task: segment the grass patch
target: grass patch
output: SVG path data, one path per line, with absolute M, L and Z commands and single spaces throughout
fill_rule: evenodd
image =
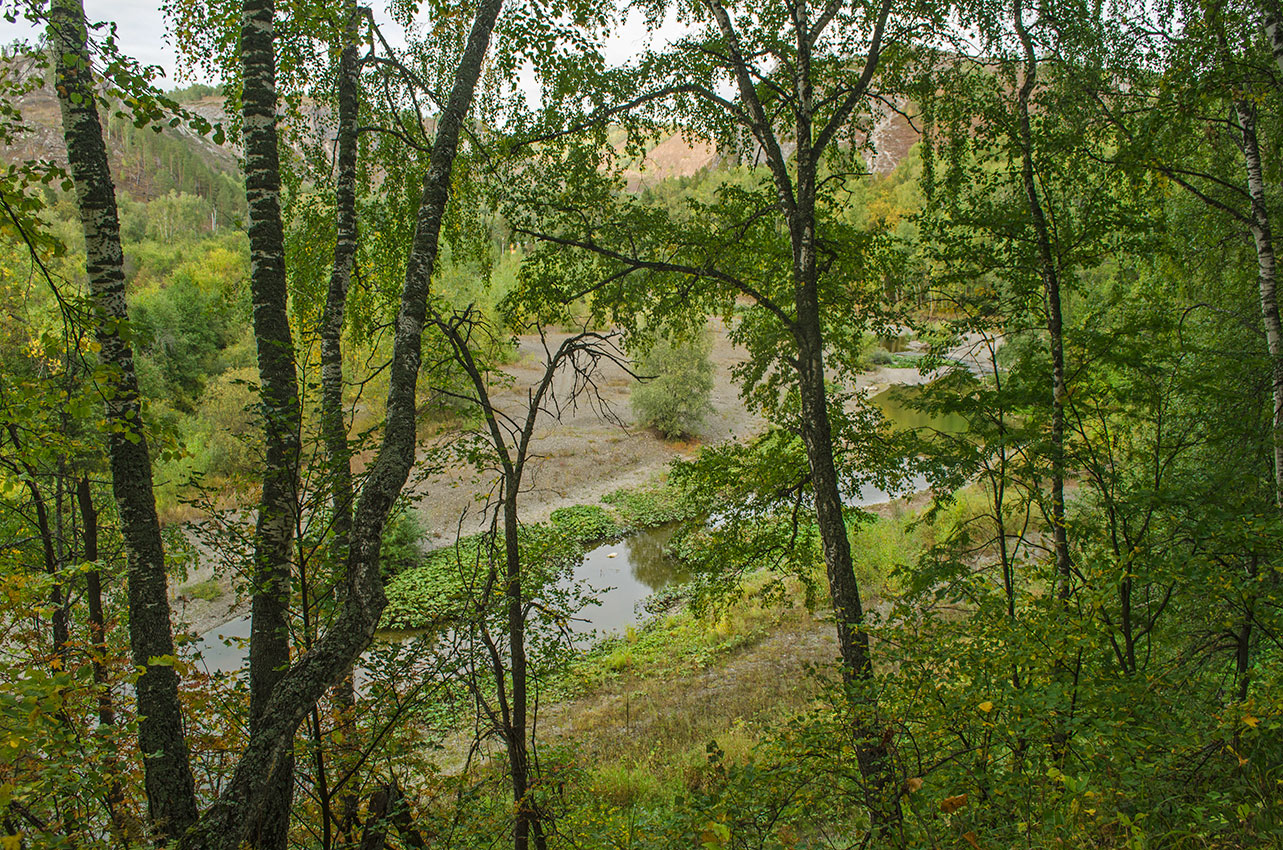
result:
M 223 588 L 216 578 L 211 578 L 206 580 L 189 585 L 183 589 L 183 592 L 194 598 L 210 602 L 215 601 L 223 595 Z
M 688 520 L 697 516 L 697 508 L 678 488 L 663 483 L 635 489 L 620 489 L 604 496 L 601 501 L 613 508 L 621 533 L 654 527 L 671 522 Z
M 875 366 L 893 368 L 915 368 L 921 364 L 921 354 L 912 352 L 890 352 L 882 348 L 876 348 L 868 354 L 868 362 Z

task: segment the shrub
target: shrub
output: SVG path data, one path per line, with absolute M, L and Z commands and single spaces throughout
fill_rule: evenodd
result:
M 380 550 L 380 570 L 385 579 L 389 578 L 418 565 L 423 559 L 421 544 L 425 535 L 417 514 L 406 508 L 392 515 L 386 526 Z
M 647 379 L 633 390 L 631 403 L 640 425 L 654 428 L 667 438 L 672 439 L 692 434 L 711 410 L 710 398 L 714 383 L 714 369 L 709 356 L 712 345 L 706 333 L 688 341 L 659 340 L 638 360 L 638 372 Z

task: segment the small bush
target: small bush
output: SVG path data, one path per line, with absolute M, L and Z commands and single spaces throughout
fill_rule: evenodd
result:
M 710 398 L 714 383 L 714 368 L 709 357 L 711 343 L 706 333 L 688 341 L 675 342 L 662 338 L 638 360 L 638 373 L 648 378 L 633 390 L 631 403 L 640 424 L 657 430 L 666 438 L 672 439 L 690 435 L 702 424 L 704 418 L 712 409 Z
M 385 580 L 417 565 L 423 560 L 422 542 L 425 535 L 417 515 L 409 510 L 403 510 L 391 517 L 386 525 L 380 550 L 380 568 Z

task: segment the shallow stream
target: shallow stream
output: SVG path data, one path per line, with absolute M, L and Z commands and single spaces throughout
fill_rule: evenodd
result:
M 641 604 L 654 593 L 668 586 L 682 583 L 689 577 L 680 563 L 665 554 L 665 548 L 678 528 L 672 524 L 637 532 L 622 539 L 599 546 L 586 553 L 573 578 L 597 590 L 609 589 L 598 595 L 601 604 L 583 608 L 574 624 L 574 631 L 582 635 L 616 633 L 639 623 Z M 251 619 L 246 615 L 207 632 L 195 644 L 208 672 L 235 672 L 245 664 Z M 892 388 L 872 397 L 896 428 L 931 427 L 954 431 L 961 427 L 961 421 L 928 417 L 908 406 L 907 399 L 915 391 L 911 388 Z M 927 481 L 919 474 L 892 494 L 872 485 L 867 485 L 845 500 L 849 506 L 877 505 L 925 489 Z

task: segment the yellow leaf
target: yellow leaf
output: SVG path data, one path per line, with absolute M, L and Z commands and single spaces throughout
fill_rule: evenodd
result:
M 977 835 L 974 831 L 968 831 L 961 836 L 969 845 L 977 850 L 980 850 L 980 846 Z
M 992 711 L 994 704 L 990 701 L 984 701 L 979 704 L 978 708 L 983 712 L 988 713 Z
M 1249 714 L 1248 715 L 1244 715 L 1242 719 L 1244 724 L 1252 728 L 1256 728 L 1259 722 L 1259 719 Z

